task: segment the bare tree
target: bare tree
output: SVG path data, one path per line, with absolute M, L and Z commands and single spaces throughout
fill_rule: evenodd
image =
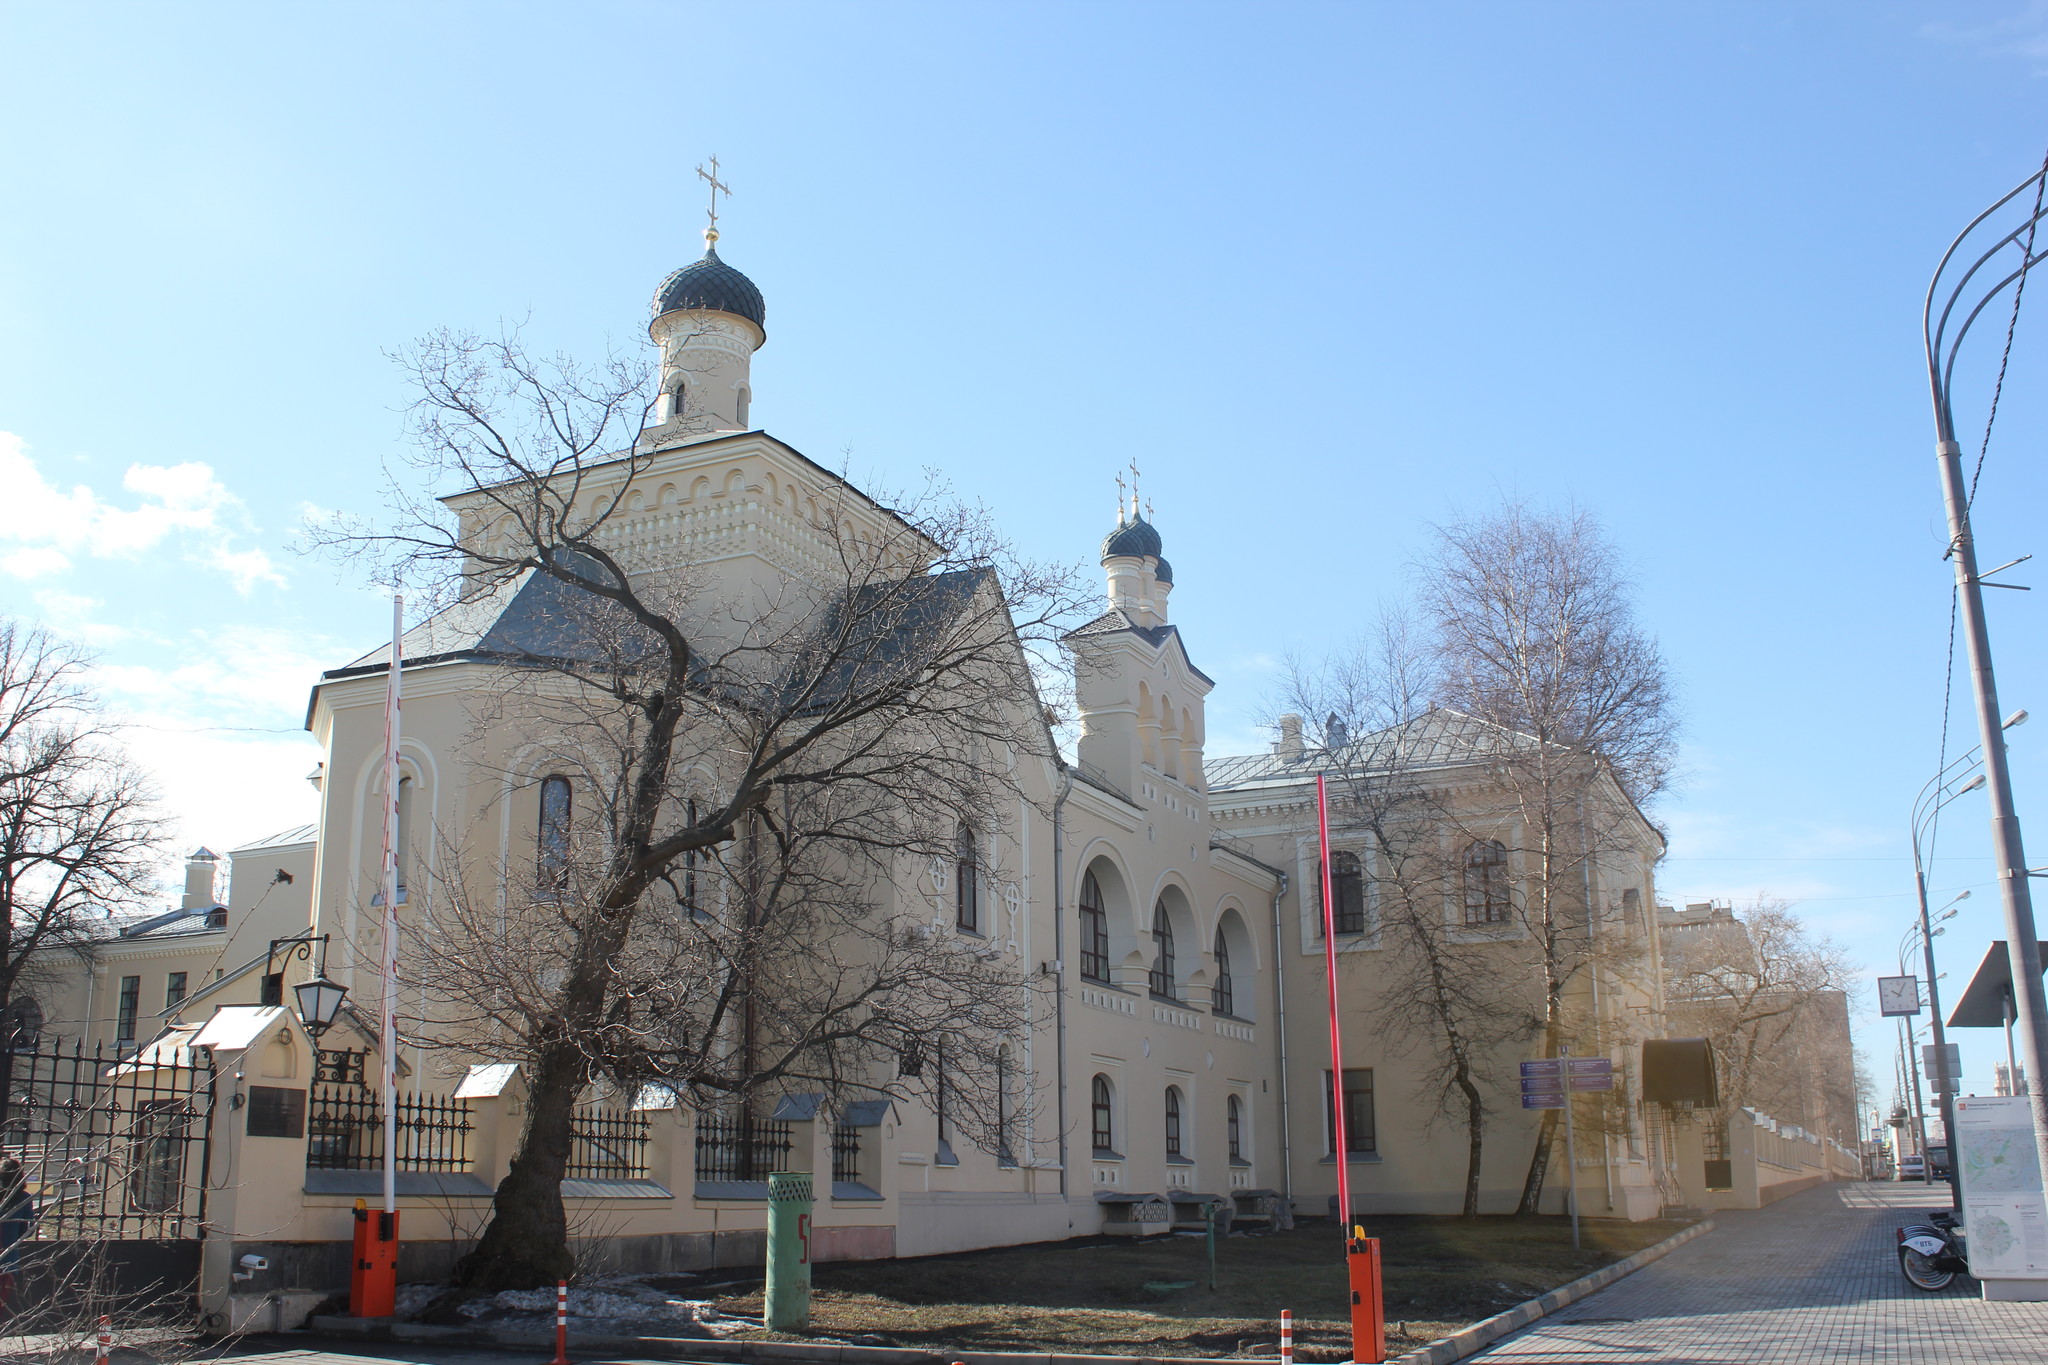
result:
M 419 488 L 402 487 L 390 529 L 335 528 L 324 538 L 471 601 L 538 582 L 549 589 L 548 627 L 502 648 L 498 686 L 479 717 L 477 761 L 495 762 L 485 737 L 508 728 L 551 749 L 581 803 L 523 879 L 503 868 L 506 899 L 472 857 L 446 889 L 448 941 L 424 958 L 430 1015 L 523 1059 L 530 1098 L 520 1145 L 478 1246 L 455 1269 L 458 1288 L 484 1290 L 548 1283 L 571 1269 L 560 1186 L 573 1143 L 573 1109 L 594 1080 L 628 1089 L 654 1082 L 700 1098 L 746 1097 L 769 1083 L 886 1084 L 889 1059 L 912 1086 L 938 1085 L 937 1053 L 954 1073 L 1005 1081 L 1001 1038 L 1029 1025 L 1031 996 L 1018 965 L 939 944 L 905 889 L 915 877 L 942 878 L 961 855 L 962 830 L 979 832 L 989 850 L 1022 799 L 1021 774 L 1053 757 L 1030 666 L 1080 604 L 1084 591 L 1070 570 L 1019 561 L 980 512 L 931 496 L 881 508 L 837 480 L 807 515 L 817 553 L 805 575 L 734 586 L 688 564 L 636 562 L 613 533 L 657 453 L 640 439 L 653 405 L 647 367 L 617 358 L 593 367 L 532 358 L 517 341 L 440 334 L 402 358 L 419 395 L 412 407 Z M 980 1107 L 1001 1127 L 1002 1095 Z
M 1436 543 L 1421 565 L 1422 609 L 1432 629 L 1441 701 L 1494 727 L 1500 739 L 1488 766 L 1498 804 L 1474 822 L 1475 845 L 1482 848 L 1504 824 L 1519 831 L 1514 849 L 1502 849 L 1501 870 L 1514 885 L 1503 909 L 1534 946 L 1542 973 L 1541 1028 L 1546 1055 L 1573 1040 L 1567 996 L 1573 980 L 1595 966 L 1604 909 L 1587 893 L 1602 861 L 1631 856 L 1639 805 L 1665 788 L 1671 769 L 1677 723 L 1666 668 L 1653 640 L 1635 623 L 1630 585 L 1596 521 L 1581 509 L 1549 514 L 1511 500 L 1490 514 L 1461 517 L 1436 528 Z M 1544 1111 L 1518 1211 L 1533 1214 L 1539 1204 L 1557 1123 L 1557 1110 Z M 1491 920 L 1492 870 L 1477 871 L 1485 918 Z M 1611 780 L 1623 800 L 1603 799 L 1603 779 Z
M 8 1038 L 40 1027 L 26 990 L 57 948 L 88 953 L 111 913 L 140 904 L 155 888 L 164 833 L 150 784 L 122 752 L 87 685 L 88 655 L 43 630 L 0 618 L 0 1028 Z M 0 1045 L 0 1122 L 4 1122 L 12 1091 L 9 1080 L 12 1050 Z

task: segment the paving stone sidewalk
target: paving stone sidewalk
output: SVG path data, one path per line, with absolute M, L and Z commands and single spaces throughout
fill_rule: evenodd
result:
M 1895 1231 L 1913 1212 L 1943 1205 L 1922 1185 L 1855 1182 L 1818 1187 L 1759 1211 L 1714 1212 L 1717 1228 L 1640 1271 L 1469 1358 L 1474 1362 L 1576 1365 L 1625 1361 L 1645 1365 L 2031 1365 L 2048 1363 L 2048 1304 L 1986 1303 L 1975 1281 L 1961 1278 L 1943 1293 L 1929 1294 L 1910 1287 L 1897 1268 Z

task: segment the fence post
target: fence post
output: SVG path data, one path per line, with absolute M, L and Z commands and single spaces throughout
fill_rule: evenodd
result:
M 554 1358 L 548 1365 L 571 1365 L 566 1352 L 568 1310 L 567 1305 L 567 1280 L 560 1280 L 557 1287 L 556 1322 L 556 1349 Z
M 811 1273 L 809 1249 L 810 1219 L 813 1200 L 811 1173 L 777 1172 L 769 1175 L 764 1323 L 770 1331 L 804 1331 L 809 1324 Z
M 1280 1317 L 1280 1333 L 1279 1356 L 1282 1365 L 1294 1365 L 1293 1321 L 1291 1310 L 1282 1310 Z

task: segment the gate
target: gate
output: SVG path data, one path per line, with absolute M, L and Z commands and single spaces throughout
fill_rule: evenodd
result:
M 189 1033 L 174 1032 L 124 1057 L 119 1049 L 50 1039 L 22 1040 L 0 1051 L 0 1241 L 19 1236 L 0 1257 L 0 1275 L 13 1276 L 12 1331 L 64 1330 L 88 1307 L 132 1319 L 189 1311 L 198 1283 L 200 1241 L 205 1216 L 215 1081 L 211 1052 L 182 1046 Z M 25 1197 L 8 1203 L 17 1172 Z M 43 1317 L 50 1321 L 41 1329 L 23 1324 Z

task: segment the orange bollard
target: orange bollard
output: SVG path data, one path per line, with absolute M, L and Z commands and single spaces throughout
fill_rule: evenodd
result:
M 567 1328 L 567 1281 L 558 1281 L 556 1323 L 556 1353 L 549 1365 L 571 1365 L 566 1352 Z
M 354 1214 L 355 1219 L 350 1290 L 350 1314 L 359 1317 L 381 1318 L 395 1315 L 398 1250 L 398 1212 L 372 1212 L 358 1199 Z
M 1280 1317 L 1279 1358 L 1281 1365 L 1294 1365 L 1293 1323 L 1291 1310 L 1282 1310 Z
M 1359 1365 L 1383 1365 L 1386 1359 L 1384 1310 L 1379 1239 L 1365 1237 L 1363 1227 L 1354 1225 L 1347 1243 L 1347 1265 L 1351 1290 L 1351 1317 L 1353 1341 L 1352 1361 Z

